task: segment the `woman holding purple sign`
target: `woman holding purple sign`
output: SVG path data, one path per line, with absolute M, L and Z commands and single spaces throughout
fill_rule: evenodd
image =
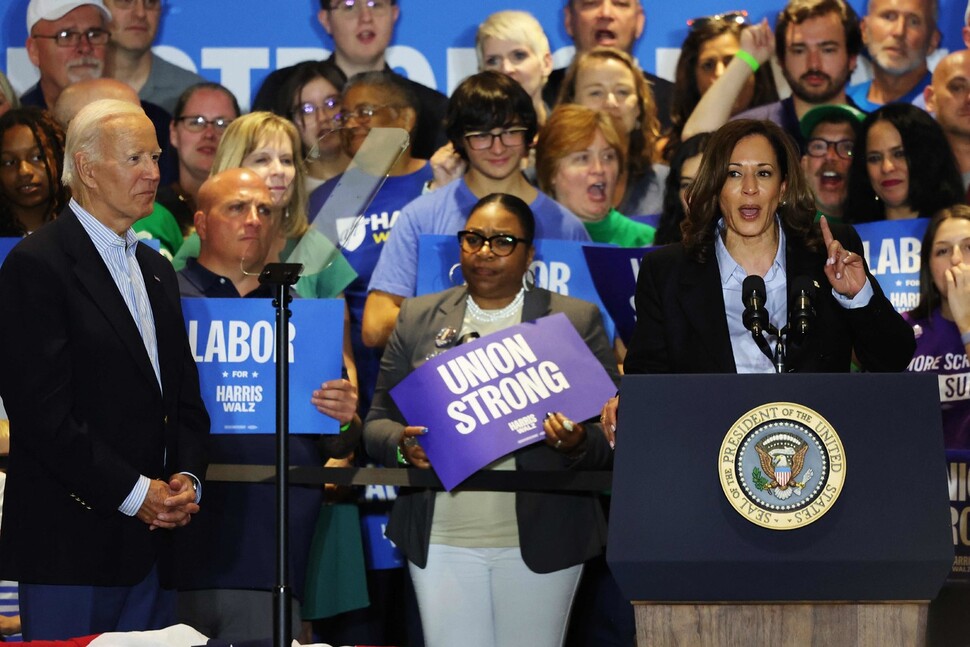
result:
M 402 491 L 394 505 L 386 534 L 408 558 L 428 647 L 527 644 L 554 647 L 562 644 L 571 605 L 585 561 L 603 551 L 606 527 L 601 506 L 593 494 L 529 492 L 437 492 L 430 490 Z M 535 229 L 534 216 L 525 201 L 507 194 L 489 194 L 477 203 L 458 237 L 465 285 L 404 301 L 393 333 L 384 353 L 374 401 L 364 427 L 365 445 L 370 456 L 389 466 L 432 467 L 416 438 L 436 431 L 406 424 L 389 391 L 430 357 L 469 340 L 556 313 L 564 313 L 610 376 L 616 381 L 616 365 L 598 310 L 591 304 L 536 288 L 528 279 Z M 609 468 L 612 453 L 598 424 L 581 424 L 555 412 L 543 420 L 544 442 L 528 445 L 489 465 L 492 470 L 564 470 Z

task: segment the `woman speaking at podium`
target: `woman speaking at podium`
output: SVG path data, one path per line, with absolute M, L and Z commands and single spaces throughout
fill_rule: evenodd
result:
M 848 372 L 854 354 L 859 364 L 867 371 L 900 371 L 905 369 L 916 348 L 912 330 L 894 309 L 865 265 L 860 237 L 851 227 L 815 221 L 815 200 L 800 170 L 795 145 L 778 126 L 768 121 L 736 120 L 721 126 L 708 144 L 697 178 L 687 192 L 688 215 L 682 226 L 683 241 L 646 254 L 640 268 L 635 297 L 637 324 L 624 365 L 625 373 L 705 373 Z M 615 398 L 603 411 L 607 431 L 615 426 Z

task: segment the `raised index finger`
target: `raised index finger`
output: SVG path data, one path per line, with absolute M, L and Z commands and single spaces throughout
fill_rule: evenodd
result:
M 821 216 L 820 221 L 820 226 L 823 237 L 823 242 L 827 250 L 831 243 L 835 240 L 831 232 L 829 225 L 825 216 Z

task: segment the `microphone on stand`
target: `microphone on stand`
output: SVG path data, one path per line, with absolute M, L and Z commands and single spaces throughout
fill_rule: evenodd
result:
M 794 334 L 799 338 L 804 338 L 812 327 L 815 317 L 814 303 L 815 297 L 815 288 L 812 280 L 806 276 L 798 276 L 791 281 L 789 301 L 790 306 L 789 321 L 790 332 Z
M 761 338 L 763 332 L 769 330 L 769 316 L 765 306 L 766 300 L 766 287 L 762 277 L 755 275 L 748 275 L 742 283 L 742 298 L 745 308 L 742 314 L 742 322 L 745 328 L 749 330 L 756 339 Z

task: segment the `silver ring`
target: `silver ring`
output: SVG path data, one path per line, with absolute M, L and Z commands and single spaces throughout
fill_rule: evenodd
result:
M 554 449 L 558 450 L 562 447 L 563 443 L 562 439 L 558 439 L 554 445 Z
M 416 446 L 418 442 L 416 438 L 412 436 L 407 436 L 409 437 L 405 437 L 401 443 L 403 447 L 408 448 Z

